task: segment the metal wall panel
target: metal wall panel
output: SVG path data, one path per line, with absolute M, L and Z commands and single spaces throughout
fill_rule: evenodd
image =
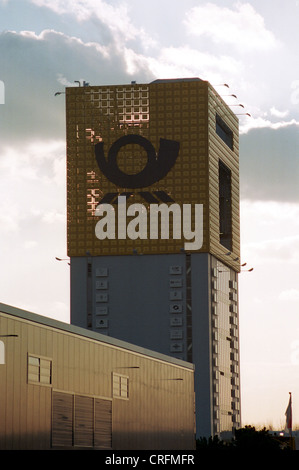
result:
M 16 333 L 16 337 L 3 338 L 6 358 L 5 364 L 0 365 L 0 449 L 50 449 L 52 444 L 70 446 L 70 420 L 73 416 L 73 445 L 105 448 L 111 446 L 111 424 L 113 449 L 147 449 L 154 443 L 160 448 L 186 449 L 194 447 L 194 373 L 192 365 L 179 361 L 94 333 L 90 335 L 88 331 L 53 321 L 48 324 L 48 319 L 23 312 L 14 316 L 3 305 L 0 320 L 1 335 Z M 51 384 L 38 383 L 34 384 L 28 383 L 28 354 L 50 360 L 52 369 Z M 112 372 L 128 377 L 129 398 L 112 398 Z M 58 427 L 62 421 L 68 424 L 64 430 Z M 71 411 L 71 396 L 74 400 L 73 415 Z
M 233 260 L 240 257 L 240 233 L 239 210 L 239 142 L 238 119 L 215 90 L 210 85 L 209 90 L 209 163 L 210 170 L 209 175 L 209 202 L 210 224 L 210 252 L 223 261 L 235 270 L 239 271 L 240 262 L 234 262 Z M 225 254 L 229 251 L 219 244 L 219 160 L 231 170 L 231 192 L 232 214 L 232 242 L 231 257 Z M 233 133 L 233 150 L 226 144 L 216 132 L 216 115 L 219 115 Z

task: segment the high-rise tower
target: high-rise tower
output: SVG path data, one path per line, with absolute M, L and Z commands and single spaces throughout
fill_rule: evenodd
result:
M 70 87 L 66 89 L 68 236 L 68 254 L 71 260 L 71 323 L 195 363 L 196 423 L 198 436 L 207 436 L 229 432 L 240 425 L 239 342 L 238 315 L 238 274 L 240 270 L 239 201 L 239 142 L 237 117 L 208 82 L 198 79 L 179 79 L 175 80 L 157 80 L 148 84 Z

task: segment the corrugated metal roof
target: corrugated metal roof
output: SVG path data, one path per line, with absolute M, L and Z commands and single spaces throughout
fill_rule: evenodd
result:
M 0 313 L 2 313 L 20 318 L 49 327 L 91 339 L 140 354 L 162 361 L 180 366 L 186 368 L 194 370 L 194 364 L 169 356 L 144 348 L 138 346 L 121 340 L 79 327 L 57 320 L 25 310 L 5 304 L 0 303 Z

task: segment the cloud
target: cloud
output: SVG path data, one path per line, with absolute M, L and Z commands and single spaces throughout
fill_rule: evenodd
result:
M 152 73 L 160 78 L 193 77 L 198 77 L 215 83 L 223 77 L 229 74 L 239 75 L 242 69 L 242 64 L 237 60 L 227 55 L 217 56 L 211 53 L 203 52 L 188 46 L 183 46 L 179 47 L 170 47 L 162 48 L 157 57 L 147 58 L 148 66 Z
M 106 26 L 114 38 L 116 44 L 119 43 L 122 45 L 129 41 L 136 40 L 147 48 L 154 43 L 150 36 L 146 34 L 142 28 L 136 28 L 133 24 L 129 15 L 128 6 L 123 2 L 116 6 L 102 0 L 31 0 L 36 6 L 48 8 L 59 15 L 66 15 L 74 17 L 78 22 L 97 21 Z
M 291 289 L 284 291 L 279 294 L 279 300 L 288 301 L 299 301 L 299 290 L 297 289 Z
M 2 269 L 0 275 L 0 293 L 2 302 L 28 309 L 49 316 L 61 315 L 60 319 L 69 317 L 69 306 L 64 301 L 68 296 L 69 282 L 68 271 L 63 269 L 55 260 L 55 256 L 63 256 L 66 252 L 66 197 L 65 184 L 66 180 L 65 167 L 65 141 L 48 141 L 44 140 L 32 142 L 22 147 L 22 153 L 18 147 L 9 146 L 3 150 L 0 161 L 0 185 L 1 189 L 0 212 L 0 253 Z
M 210 38 L 218 46 L 230 44 L 230 46 L 243 52 L 256 50 L 265 51 L 272 49 L 278 44 L 274 34 L 266 28 L 263 17 L 248 3 L 242 3 L 238 2 L 234 5 L 234 9 L 219 6 L 214 3 L 210 3 L 192 8 L 186 15 L 185 24 L 190 34 L 197 36 L 202 36 Z
M 246 250 L 251 252 L 255 259 L 255 263 L 260 266 L 264 263 L 275 265 L 277 267 L 280 262 L 284 267 L 288 264 L 289 265 L 297 266 L 299 261 L 299 237 L 290 237 L 286 234 L 279 236 L 273 233 L 271 238 L 267 239 L 262 239 L 258 241 L 252 242 L 246 245 Z M 275 219 L 275 227 L 281 219 L 278 214 Z M 285 226 L 287 229 L 289 220 Z
M 75 85 L 74 81 L 83 79 L 92 84 L 130 83 L 134 72 L 134 80 L 151 76 L 146 63 L 135 53 L 134 58 L 134 69 L 132 65 L 132 54 L 120 52 L 113 43 L 104 45 L 93 42 L 84 43 L 81 39 L 51 30 L 45 30 L 38 34 L 28 31 L 18 32 L 1 32 L 0 37 L 0 53 L 3 66 L 1 70 L 1 79 L 5 85 L 5 104 L 1 109 L 1 139 L 0 146 L 21 144 L 42 138 L 49 139 L 65 139 L 65 112 L 63 96 L 54 97 L 55 91 L 63 91 L 65 85 L 71 84 Z
M 21 151 L 13 146 L 8 146 L 3 152 L 0 161 L 0 178 L 5 178 L 12 183 L 19 184 L 23 181 L 29 180 L 31 183 L 36 181 L 45 185 L 54 182 L 61 185 L 61 176 L 64 171 L 65 156 L 66 148 L 64 140 L 38 141 L 35 140 L 24 146 Z M 5 180 L 1 183 L 4 184 Z
M 299 261 L 299 202 L 295 203 L 286 202 L 241 200 L 241 229 L 242 259 L 249 262 L 257 268 L 254 272 L 256 277 L 259 272 L 261 277 L 265 277 L 265 282 L 273 283 L 278 283 L 279 291 L 275 295 L 284 288 L 286 290 L 290 289 L 290 282 L 296 282 L 297 276 L 297 268 Z
M 299 135 L 298 122 L 294 121 L 268 124 L 250 130 L 250 131 L 240 136 L 240 165 L 241 197 L 244 199 L 293 202 L 299 202 L 299 167 L 298 162 L 299 140 Z
M 27 240 L 29 241 L 25 241 L 24 246 L 24 247 L 26 250 L 30 250 L 35 249 L 36 245 L 37 247 L 37 242 L 34 240 Z
M 272 115 L 276 117 L 282 118 L 286 117 L 289 113 L 289 111 L 288 110 L 282 111 L 277 110 L 274 106 L 270 109 L 271 116 Z
M 269 129 L 278 130 L 284 128 L 293 127 L 291 126 L 299 127 L 299 122 L 294 118 L 288 121 L 281 120 L 275 122 L 270 120 L 263 116 L 254 117 L 250 115 L 250 116 L 243 120 L 240 124 L 239 130 L 241 134 L 245 134 L 254 129 Z M 287 115 L 288 111 L 284 113 L 276 111 L 274 107 L 270 111 L 273 116 L 281 118 Z
M 10 147 L 5 149 L 2 153 L 0 161 L 0 182 L 1 190 L 0 213 L 0 220 L 3 236 L 8 233 L 19 235 L 22 241 L 30 231 L 36 235 L 40 230 L 40 226 L 45 226 L 54 221 L 61 225 L 65 224 L 65 183 L 66 179 L 65 166 L 65 143 L 61 141 L 42 141 L 24 145 L 21 152 L 16 148 Z M 5 247 L 11 240 L 2 238 L 1 247 Z

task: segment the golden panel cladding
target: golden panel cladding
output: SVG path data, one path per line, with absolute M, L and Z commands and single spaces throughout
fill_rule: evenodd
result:
M 96 222 L 100 219 L 96 215 L 96 209 L 100 201 L 107 202 L 115 208 L 116 220 L 117 225 L 117 196 L 123 193 L 127 194 L 127 207 L 134 203 L 140 203 L 149 211 L 151 203 L 179 204 L 181 208 L 183 204 L 190 204 L 193 214 L 195 204 L 203 204 L 203 245 L 199 251 L 209 251 L 210 227 L 209 205 L 208 82 L 199 80 L 181 81 L 155 81 L 147 85 L 138 84 L 91 87 L 66 88 L 67 156 L 68 252 L 68 256 L 85 256 L 88 251 L 92 255 L 132 254 L 134 250 L 144 254 L 153 253 L 178 253 L 184 246 L 185 239 L 173 239 L 171 229 L 169 239 L 151 239 L 148 231 L 147 239 L 118 239 L 116 230 L 116 238 L 99 240 L 95 233 Z M 175 143 L 179 143 L 179 150 L 171 168 L 167 168 L 168 157 L 163 161 L 164 150 L 175 153 Z M 160 164 L 156 167 L 150 154 L 153 149 L 161 157 Z M 166 166 L 164 174 L 162 160 Z M 97 161 L 95 155 L 95 148 L 97 148 Z

